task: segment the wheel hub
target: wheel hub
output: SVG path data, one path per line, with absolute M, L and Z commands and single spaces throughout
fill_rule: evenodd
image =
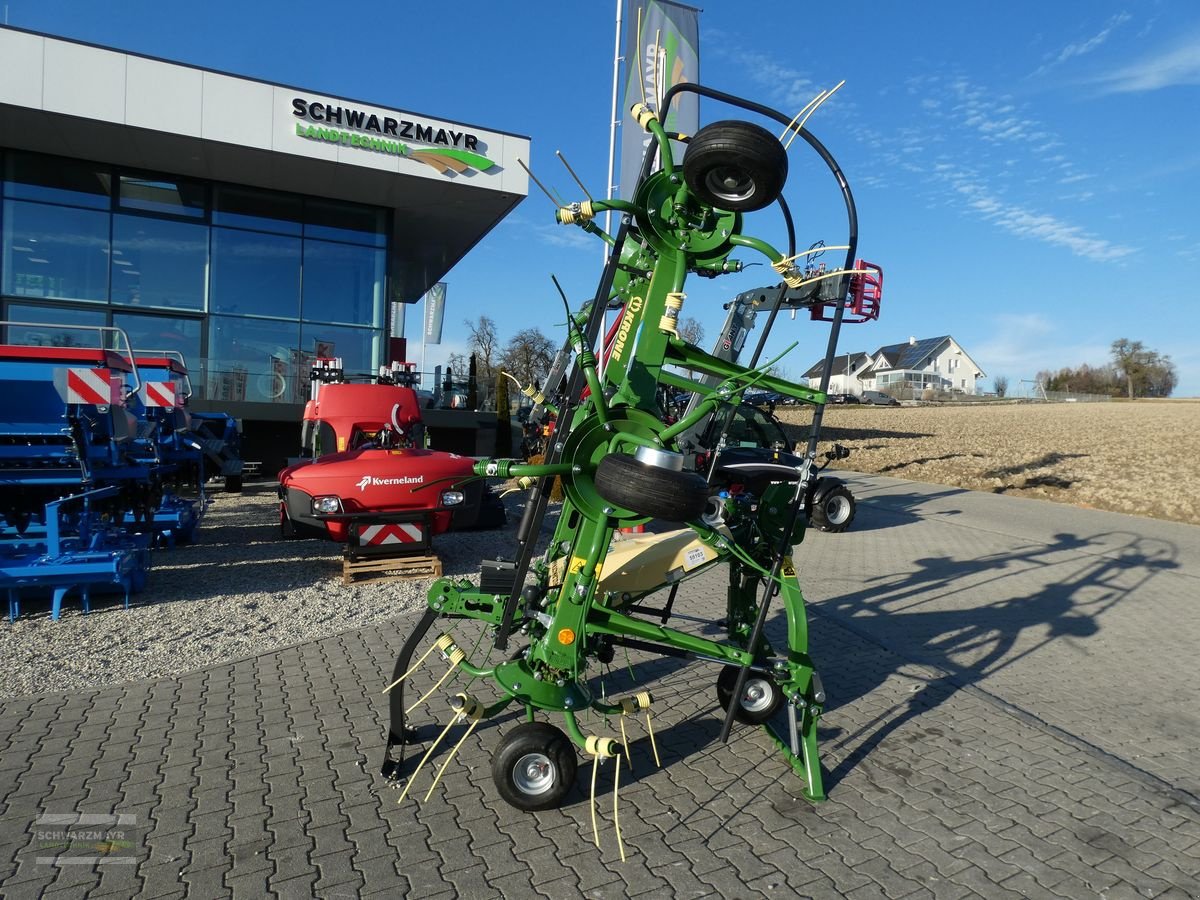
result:
M 755 188 L 753 180 L 749 178 L 746 172 L 736 167 L 726 166 L 721 166 L 713 169 L 705 177 L 706 186 L 712 194 L 727 201 L 731 200 L 737 201 L 746 199 L 753 195 Z
M 827 510 L 827 518 L 833 525 L 841 524 L 846 520 L 849 510 L 849 505 L 842 497 L 835 497 L 829 502 Z
M 771 691 L 769 686 L 760 679 L 753 679 L 747 681 L 742 698 L 742 705 L 748 712 L 758 712 L 768 707 L 771 700 Z
M 553 787 L 555 780 L 554 766 L 546 755 L 539 753 L 530 753 L 521 757 L 514 766 L 513 779 L 515 786 L 524 793 L 533 796 L 544 794 Z

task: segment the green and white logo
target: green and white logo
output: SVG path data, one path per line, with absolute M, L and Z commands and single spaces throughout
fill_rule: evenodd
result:
M 428 125 L 419 122 L 379 115 L 350 107 L 334 106 L 323 102 L 294 98 L 292 102 L 293 115 L 309 123 L 295 122 L 296 135 L 305 139 L 356 147 L 370 151 L 405 157 L 432 167 L 442 174 L 449 172 L 460 174 L 472 169 L 485 173 L 496 164 L 478 151 L 478 137 L 473 133 Z M 412 147 L 406 139 L 431 146 Z

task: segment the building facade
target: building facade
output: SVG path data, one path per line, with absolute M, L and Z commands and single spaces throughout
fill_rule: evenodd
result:
M 882 391 L 898 399 L 919 399 L 925 392 L 978 394 L 978 382 L 986 375 L 951 335 L 925 339 L 910 338 L 907 342 L 882 346 L 873 353 L 851 352 L 836 357 L 829 391 L 861 395 L 864 390 Z M 811 387 L 818 387 L 823 363 L 818 363 L 804 374 Z
M 368 373 L 389 360 L 402 333 L 403 307 L 415 302 L 528 193 L 528 180 L 516 159 L 529 157 L 529 140 L 521 136 L 9 28 L 0 30 L 0 312 L 9 342 L 87 343 L 97 334 L 67 326 L 115 325 L 125 330 L 136 350 L 180 350 L 188 360 L 196 409 L 223 409 L 252 422 L 295 422 L 307 391 L 308 366 L 316 356 L 339 356 L 350 372 Z

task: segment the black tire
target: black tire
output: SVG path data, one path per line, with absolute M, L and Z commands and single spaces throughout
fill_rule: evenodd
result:
M 576 778 L 577 760 L 575 750 L 567 736 L 559 729 L 542 722 L 527 722 L 517 726 L 506 734 L 492 760 L 492 775 L 500 796 L 513 807 L 526 811 L 546 810 L 558 807 L 572 787 Z
M 280 535 L 283 540 L 293 540 L 299 537 L 295 524 L 291 519 L 287 511 L 286 504 L 281 501 L 279 507 L 280 529 Z
M 783 189 L 788 175 L 788 154 L 778 139 L 764 128 L 749 122 L 727 120 L 715 122 L 700 129 L 688 144 L 682 164 L 685 181 L 695 196 L 707 205 L 735 212 L 746 212 L 761 209 L 776 201 Z
M 224 488 L 225 492 L 234 493 L 240 493 L 243 489 L 243 476 L 239 474 L 237 475 L 226 475 L 224 481 Z
M 739 721 L 748 724 L 757 725 L 766 722 L 777 711 L 783 700 L 783 693 L 773 679 L 765 673 L 749 671 L 742 692 L 742 699 L 735 711 L 735 718 Z M 723 668 L 716 685 L 717 696 L 722 708 L 728 711 L 733 691 L 740 671 L 739 667 L 730 665 Z
M 489 488 L 484 491 L 481 499 L 481 503 L 479 515 L 475 528 L 482 530 L 503 528 L 507 523 L 507 512 L 502 500 L 494 491 Z
M 851 525 L 856 513 L 856 502 L 849 488 L 839 483 L 823 493 L 818 493 L 813 503 L 811 514 L 811 523 L 822 531 L 830 533 L 844 532 Z
M 709 491 L 705 479 L 697 473 L 680 471 L 648 465 L 631 456 L 619 454 L 611 454 L 601 459 L 596 471 L 594 480 L 596 491 L 604 500 L 642 516 L 677 522 L 686 522 L 700 517 L 705 510 Z

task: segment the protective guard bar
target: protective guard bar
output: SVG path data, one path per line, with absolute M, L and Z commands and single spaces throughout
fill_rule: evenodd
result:
M 787 526 L 782 533 L 780 545 L 776 550 L 770 576 L 763 584 L 763 598 L 746 647 L 753 653 L 759 644 L 771 600 L 777 592 L 777 582 L 808 483 L 807 475 L 797 482 Z M 845 204 L 849 228 L 848 248 L 838 295 L 844 298 L 849 288 L 850 271 L 857 255 L 858 223 L 855 203 L 848 182 L 833 156 L 816 137 L 800 126 L 797 131 L 823 160 L 837 181 Z M 661 114 L 665 119 L 671 100 L 679 93 L 688 91 L 755 112 L 780 122 L 786 129 L 791 121 L 771 108 L 699 85 L 683 83 L 674 86 L 664 95 Z M 822 394 L 827 393 L 845 308 L 844 302 L 837 304 L 829 336 L 819 389 Z M 815 460 L 825 404 L 820 402 L 813 412 L 813 422 L 805 455 L 810 462 Z M 782 302 L 781 293 L 772 306 L 770 315 L 750 364 L 751 369 L 755 366 Z M 737 703 L 731 702 L 720 733 L 720 741 L 727 742 L 734 718 Z M 731 692 L 732 697 L 739 697 L 744 689 L 749 669 L 743 665 Z M 648 176 L 653 154 L 648 153 L 643 163 L 641 179 Z M 789 249 L 789 256 L 795 253 L 794 246 Z

